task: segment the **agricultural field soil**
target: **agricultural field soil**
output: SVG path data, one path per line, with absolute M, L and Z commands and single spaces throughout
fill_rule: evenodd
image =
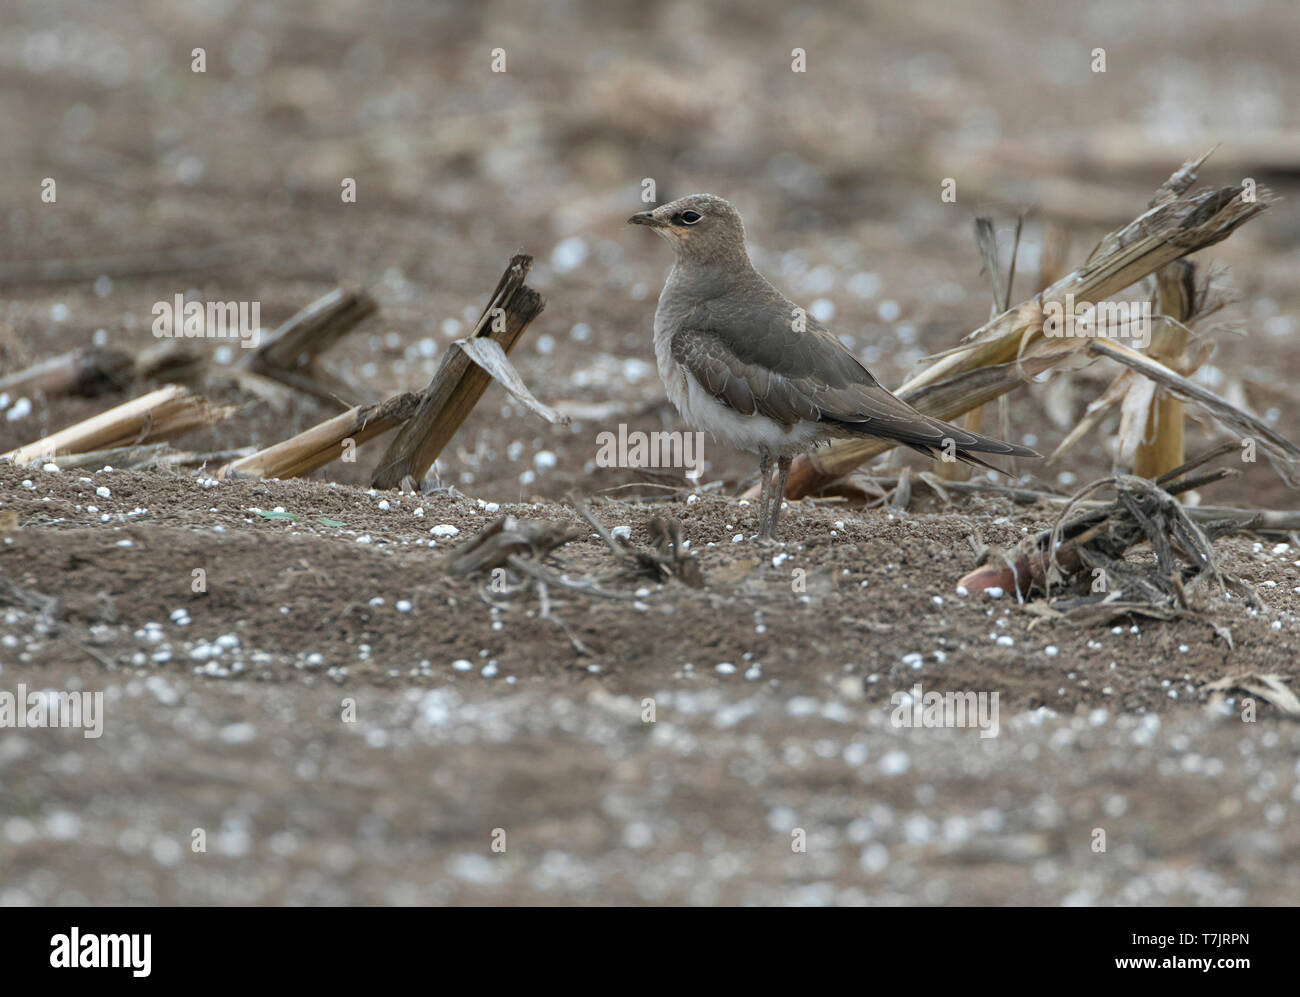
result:
M 365 287 L 380 309 L 322 358 L 375 400 L 421 387 L 480 312 L 513 251 L 537 257 L 529 281 L 548 302 L 511 355 L 529 389 L 573 418 L 553 427 L 492 385 L 416 494 L 367 488 L 383 439 L 301 481 L 216 481 L 216 469 L 46 469 L 0 462 L 0 691 L 103 692 L 102 736 L 75 729 L 0 728 L 0 904 L 765 904 L 1285 905 L 1300 899 L 1300 726 L 1265 698 L 1207 690 L 1218 679 L 1257 672 L 1300 688 L 1300 538 L 1235 536 L 1216 542 L 1221 567 L 1254 586 L 1262 609 L 1206 586 L 1195 618 L 1077 624 L 1032 613 L 1013 598 L 957 592 L 980 544 L 1005 549 L 1055 521 L 1055 508 L 980 496 L 942 501 L 918 483 L 905 509 L 832 496 L 787 503 L 778 546 L 757 543 L 753 459 L 706 441 L 703 475 L 596 466 L 599 432 L 683 430 L 653 367 L 651 317 L 669 262 L 663 243 L 623 224 L 654 177 L 660 201 L 707 189 L 739 204 L 759 268 L 827 320 L 882 381 L 893 386 L 989 317 L 989 292 L 970 233 L 975 214 L 991 215 L 1007 259 L 1018 212 L 1029 207 L 1013 301 L 1033 295 L 1053 224 L 1074 268 L 1105 232 L 1134 218 L 1174 168 L 1219 143 L 1201 178 L 1217 186 L 1253 177 L 1283 200 L 1197 259 L 1229 265 L 1238 300 L 1197 335 L 1216 345 L 1200 379 L 1299 439 L 1297 158 L 1269 137 L 1299 134 L 1294 14 L 1287 3 L 1255 3 L 1243 19 L 1190 8 L 1172 25 L 1121 3 L 1058 7 L 1005 2 L 929 15 L 921 4 L 882 2 L 856 20 L 775 3 L 542 4 L 507 18 L 496 4 L 375 6 L 358 0 L 249 6 L 54 2 L 20 6 L 0 29 L 0 140 L 7 180 L 0 204 L 0 376 L 91 343 L 143 354 L 156 301 L 257 301 L 267 330 L 337 286 Z M 445 571 L 445 556 L 502 515 L 572 524 L 579 533 L 549 564 L 572 579 L 599 578 L 603 595 L 560 585 L 506 592 Z M 175 444 L 199 452 L 268 446 L 339 411 L 307 394 L 253 395 L 214 375 L 193 386 L 236 412 Z M 1014 392 L 1008 436 L 1050 453 L 1117 373 L 1094 364 Z M 680 521 L 703 586 L 626 575 L 568 498 L 646 549 L 655 516 Z M 95 397 L 0 397 L 0 453 L 157 387 L 133 383 Z M 894 699 L 916 688 L 997 697 L 997 728 L 899 725 Z M 1113 417 L 1057 463 L 1020 462 L 1026 484 L 1066 495 L 1112 469 Z M 1263 459 L 1195 497 L 1203 503 L 1292 510 L 1300 500 Z M 106 272 L 48 280 L 29 262 L 93 260 Z M 240 363 L 238 344 L 194 340 L 213 373 Z M 1229 439 L 1211 424 L 1188 421 L 1189 454 Z M 219 249 L 219 264 L 189 269 L 169 253 Z M 888 455 L 883 473 L 927 469 L 919 456 Z M 793 45 L 813 54 L 808 75 L 790 80 Z M 1086 51 L 1107 47 L 1107 74 L 1089 74 Z M 957 204 L 939 199 L 942 178 L 957 179 Z M 194 46 L 208 50 L 207 73 L 190 71 Z M 39 200 L 44 177 L 58 180 L 57 202 Z M 510 69 L 492 74 L 490 52 L 501 46 Z

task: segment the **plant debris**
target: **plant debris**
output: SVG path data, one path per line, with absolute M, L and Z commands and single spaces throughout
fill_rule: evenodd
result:
M 1285 684 L 1286 676 L 1277 674 L 1245 673 L 1225 677 L 1205 685 L 1203 690 L 1212 694 L 1207 705 L 1212 710 L 1220 708 L 1225 699 L 1225 693 L 1238 690 L 1265 700 L 1276 707 L 1287 716 L 1300 716 L 1300 698 Z
M 985 551 L 982 565 L 965 576 L 958 585 L 970 592 L 998 589 L 1014 592 L 1022 601 L 1037 593 L 1046 597 L 1046 603 L 1029 603 L 1031 611 L 1055 618 L 1068 618 L 1078 622 L 1107 622 L 1121 616 L 1140 615 L 1160 619 L 1186 617 L 1206 619 L 1231 647 L 1231 633 L 1204 615 L 1204 586 L 1214 584 L 1225 594 L 1238 596 L 1254 608 L 1261 604 L 1249 584 L 1222 569 L 1213 550 L 1213 539 L 1241 528 L 1234 520 L 1195 523 L 1175 496 L 1233 474 L 1228 468 L 1185 478 L 1186 473 L 1225 453 L 1221 446 L 1178 467 L 1154 482 L 1128 474 L 1114 474 L 1090 483 L 1074 495 L 1051 529 L 1026 537 L 1013 552 L 1000 554 Z M 1107 487 L 1117 495 L 1111 502 L 1077 511 L 1076 507 L 1090 494 Z M 1138 561 L 1125 559 L 1134 548 L 1149 548 L 1153 559 Z

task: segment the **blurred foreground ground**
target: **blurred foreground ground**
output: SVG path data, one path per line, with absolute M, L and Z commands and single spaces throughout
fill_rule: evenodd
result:
M 1205 255 L 1231 265 L 1240 296 L 1203 377 L 1296 437 L 1299 144 L 1295 13 L 1291 4 L 879 4 L 818 10 L 776 3 L 547 4 L 154 3 L 13 6 L 0 26 L 0 373 L 95 341 L 135 352 L 153 345 L 150 307 L 177 294 L 259 302 L 268 328 L 343 281 L 370 289 L 382 311 L 326 357 L 378 397 L 423 386 L 518 248 L 538 257 L 532 280 L 549 301 L 514 355 L 521 374 L 543 401 L 604 405 L 605 416 L 550 428 L 491 388 L 439 464 L 440 479 L 467 497 L 382 500 L 362 489 L 377 448 L 305 482 L 204 486 L 194 477 L 128 472 L 55 475 L 0 466 L 0 510 L 19 516 L 0 544 L 0 576 L 60 601 L 54 620 L 24 606 L 0 605 L 0 686 L 106 691 L 105 733 L 0 731 L 0 903 L 1294 903 L 1297 894 L 1300 729 L 1263 703 L 1256 725 L 1204 711 L 1205 683 L 1249 669 L 1297 678 L 1299 546 L 1226 541 L 1225 566 L 1254 583 L 1268 607 L 1257 615 L 1226 599 L 1211 606 L 1236 648 L 1193 621 L 1082 630 L 952 591 L 973 560 L 968 535 L 1004 546 L 1049 523 L 1046 512 L 979 500 L 891 515 L 840 504 L 792 503 L 785 560 L 751 544 L 753 507 L 735 502 L 752 461 L 707 444 L 705 479 L 725 486 L 688 506 L 681 480 L 593 468 L 598 431 L 680 428 L 653 370 L 650 316 L 669 261 L 664 245 L 622 225 L 651 177 L 661 202 L 698 189 L 729 197 L 745 215 L 759 268 L 822 315 L 888 385 L 986 319 L 989 299 L 970 234 L 975 213 L 993 214 L 1006 253 L 1016 212 L 1030 206 L 1014 298 L 1032 294 L 1048 220 L 1065 227 L 1073 267 L 1106 230 L 1130 219 L 1181 161 L 1221 143 L 1201 177 L 1213 185 L 1252 177 L 1288 199 Z M 653 587 L 638 603 L 561 599 L 554 608 L 586 653 L 530 599 L 497 609 L 438 569 L 435 557 L 501 512 L 572 520 L 559 500 L 574 490 L 641 543 L 654 512 L 679 517 L 711 583 L 705 591 Z M 925 688 L 999 692 L 1002 731 L 900 730 L 888 724 L 891 692 Z M 50 283 L 21 277 L 20 263 L 213 247 L 235 248 L 224 267 Z M 1050 451 L 1113 373 L 1094 369 L 1013 396 L 1012 436 Z M 240 399 L 238 416 L 186 441 L 197 449 L 269 444 L 333 414 L 319 402 Z M 127 397 L 3 400 L 0 451 L 35 439 Z M 1261 462 L 1204 499 L 1293 509 L 1298 498 Z M 1109 470 L 1109 427 L 1040 480 L 1065 489 Z M 600 543 L 581 539 L 564 553 L 576 570 L 600 563 Z M 341 178 L 357 179 L 358 203 L 340 202 Z M 297 525 L 256 515 L 278 506 L 300 517 Z M 808 73 L 790 73 L 792 48 L 807 50 Z M 58 180 L 57 203 L 38 200 L 43 178 Z M 202 46 L 209 72 L 190 73 L 191 49 Z M 957 180 L 957 204 L 938 199 L 945 177 Z M 1107 73 L 1089 71 L 1095 47 L 1107 49 Z M 207 854 L 190 851 L 193 829 L 207 830 Z M 508 72 L 491 73 L 492 49 L 506 50 Z M 208 593 L 190 591 L 196 567 L 208 572 Z M 790 587 L 793 568 L 808 572 L 802 599 Z M 1218 439 L 1193 427 L 1190 451 Z

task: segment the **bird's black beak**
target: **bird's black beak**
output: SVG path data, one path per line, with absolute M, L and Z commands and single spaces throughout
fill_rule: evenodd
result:
M 643 212 L 631 216 L 627 221 L 628 224 L 639 225 L 644 225 L 652 227 L 662 227 L 664 223 L 658 220 L 652 212 Z

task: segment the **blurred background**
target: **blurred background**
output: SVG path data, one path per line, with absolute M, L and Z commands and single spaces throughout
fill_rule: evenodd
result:
M 830 325 L 888 385 L 989 317 L 989 294 L 970 231 L 976 214 L 993 216 L 1006 262 L 1017 215 L 1026 214 L 1013 301 L 1034 293 L 1049 239 L 1067 270 L 1080 264 L 1102 233 L 1137 216 L 1157 185 L 1185 160 L 1218 145 L 1201 178 L 1218 186 L 1248 177 L 1294 198 L 1300 158 L 1296 8 L 1292 2 L 977 3 L 573 2 L 530 3 L 207 2 L 6 2 L 0 26 L 0 371 L 95 341 L 134 351 L 152 345 L 150 306 L 180 293 L 208 300 L 258 300 L 268 328 L 342 281 L 366 287 L 382 311 L 326 357 L 379 397 L 426 384 L 445 348 L 473 322 L 512 251 L 537 257 L 531 281 L 549 300 L 515 355 L 523 376 L 543 400 L 604 404 L 641 428 L 677 425 L 654 371 L 649 329 L 669 257 L 662 243 L 623 225 L 651 178 L 659 202 L 705 190 L 730 198 L 745 216 L 758 267 Z M 1197 375 L 1296 436 L 1300 422 L 1287 404 L 1295 377 L 1297 219 L 1289 199 L 1209 253 L 1232 266 L 1240 303 L 1226 313 L 1215 356 Z M 559 496 L 592 474 L 594 426 L 551 427 L 525 417 L 494 387 L 438 464 L 443 479 L 485 497 Z M 1015 435 L 1050 450 L 1112 374 L 1096 370 L 1062 383 L 1052 407 L 1042 386 L 1013 396 Z M 226 262 L 190 271 L 39 282 L 19 263 L 214 249 Z M 233 433 L 209 441 L 213 446 L 264 445 L 326 417 L 331 409 L 305 397 L 287 413 L 250 399 Z M 103 400 L 61 399 L 18 407 L 10 397 L 0 423 L 0 448 L 14 447 L 106 407 Z M 1109 469 L 1104 432 L 1045 476 Z M 1263 464 L 1250 493 L 1257 502 L 1294 504 Z M 744 477 L 749 460 L 712 447 L 710 476 Z M 366 461 L 320 473 L 362 481 Z M 592 488 L 617 485 L 629 471 L 601 470 Z M 228 346 L 200 342 L 220 363 L 240 359 Z M 45 177 L 57 180 L 57 203 L 39 199 Z M 340 199 L 343 178 L 356 180 L 356 204 Z M 939 198 L 944 179 L 956 181 L 956 203 Z M 791 71 L 794 49 L 805 52 L 806 72 Z M 205 73 L 193 72 L 194 49 L 204 49 Z
M 588 495 L 639 482 L 633 469 L 594 469 L 597 432 L 626 421 L 630 429 L 682 428 L 655 373 L 652 315 L 671 259 L 662 241 L 623 223 L 643 209 L 644 180 L 662 201 L 706 190 L 734 201 L 746 220 L 757 266 L 896 386 L 927 355 L 950 347 L 990 316 L 971 223 L 993 217 L 1004 265 L 1024 214 L 1013 301 L 1029 298 L 1052 267 L 1072 269 L 1102 236 L 1140 214 L 1159 183 L 1216 145 L 1200 180 L 1216 187 L 1251 178 L 1283 199 L 1204 256 L 1230 265 L 1239 301 L 1199 329 L 1217 350 L 1196 376 L 1297 439 L 1300 226 L 1300 35 L 1295 0 L 813 3 L 757 1 L 0 0 L 0 375 L 92 343 L 139 354 L 154 344 L 153 303 L 188 298 L 256 302 L 269 329 L 340 284 L 360 286 L 381 310 L 324 356 L 374 399 L 424 387 L 453 340 L 467 334 L 513 252 L 537 257 L 530 279 L 548 300 L 511 357 L 542 401 L 597 413 L 554 427 L 491 387 L 439 461 L 438 474 L 472 500 Z M 960 516 L 868 519 L 835 600 L 782 602 L 762 587 L 720 604 L 677 596 L 672 615 L 638 616 L 604 599 L 572 611 L 600 663 L 582 667 L 568 630 L 470 598 L 397 529 L 424 533 L 472 503 L 433 502 L 420 527 L 393 527 L 391 547 L 323 536 L 315 547 L 251 521 L 243 484 L 195 500 L 164 475 L 113 481 L 114 503 L 153 519 L 102 529 L 85 519 L 71 474 L 13 492 L 28 524 L 9 551 L 15 581 L 69 600 L 88 622 L 113 592 L 121 619 L 89 630 L 71 624 L 49 638 L 15 608 L 1 633 L 6 682 L 103 682 L 113 716 L 99 751 L 76 741 L 9 732 L 0 740 L 0 903 L 1287 903 L 1297 894 L 1294 733 L 1286 724 L 1208 720 L 1199 709 L 1201 681 L 1244 667 L 1294 672 L 1294 624 L 1233 616 L 1237 650 L 1230 656 L 1202 624 L 999 630 L 985 607 L 949 595 L 973 531 L 1001 544 L 1018 540 L 1022 520 L 959 505 Z M 898 731 L 874 704 L 889 689 L 925 682 L 1007 690 L 1009 738 Z M 1100 365 L 1018 391 L 1010 399 L 1012 437 L 1050 452 L 1114 375 Z M 182 440 L 197 451 L 272 444 L 335 413 L 325 401 L 292 394 L 288 405 L 206 384 L 241 407 L 227 422 Z M 98 397 L 0 397 L 0 452 L 32 441 L 129 398 L 147 385 Z M 271 500 L 346 517 L 354 529 L 389 530 L 361 495 L 259 485 Z M 1288 613 L 1300 582 L 1286 549 L 1227 540 Z M 1062 490 L 1110 469 L 1114 419 L 1041 475 Z M 1264 461 L 1214 489 L 1214 501 L 1298 507 Z M 273 681 L 220 681 L 212 646 L 274 652 Z M 707 477 L 733 489 L 755 473 L 752 458 L 706 443 Z M 345 663 L 364 710 L 358 727 L 340 729 L 338 688 L 313 669 Z M 722 536 L 728 502 L 696 505 L 692 537 Z M 316 477 L 361 483 L 382 450 L 333 464 Z M 192 566 L 213 559 L 214 598 L 190 598 Z M 640 692 L 656 692 L 664 721 L 651 735 L 640 719 Z M 242 359 L 230 343 L 191 340 L 216 366 Z M 486 854 L 487 830 L 507 821 L 513 850 Z M 788 831 L 797 819 L 812 829 L 808 854 L 792 854 Z M 1089 831 L 1116 828 L 1109 861 L 1094 853 Z M 190 854 L 195 827 L 212 828 L 212 855 Z M 110 651 L 136 670 L 115 677 L 98 669 Z M 416 600 L 416 613 L 378 608 L 393 593 Z M 840 555 L 810 542 L 809 563 Z M 57 201 L 41 201 L 43 181 L 57 181 Z

